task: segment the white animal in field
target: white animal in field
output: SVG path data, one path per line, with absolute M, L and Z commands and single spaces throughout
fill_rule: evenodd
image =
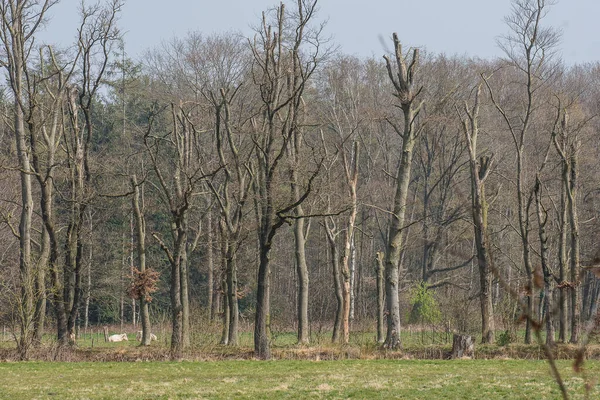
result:
M 115 342 L 128 341 L 128 339 L 127 334 L 123 333 L 124 334 L 117 334 L 109 336 L 108 341 L 111 342 Z
M 136 340 L 138 341 L 142 341 L 143 331 L 137 331 L 136 334 Z M 150 340 L 153 341 L 157 341 L 157 337 L 155 334 L 151 333 L 150 334 Z

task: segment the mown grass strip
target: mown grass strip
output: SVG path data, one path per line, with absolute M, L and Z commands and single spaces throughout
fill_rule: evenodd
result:
M 349 360 L 345 361 L 276 361 L 162 362 L 112 363 L 55 363 L 33 362 L 0 364 L 0 399 L 185 399 L 208 398 L 394 398 L 417 399 L 499 399 L 560 398 L 558 387 L 551 377 L 547 363 L 542 361 L 510 360 L 465 360 L 443 361 L 391 360 Z M 570 362 L 560 361 L 559 366 L 571 395 L 575 398 L 585 398 L 585 378 L 574 373 Z M 588 376 L 597 376 L 600 371 L 600 362 L 587 362 L 586 369 Z M 593 384 L 589 398 L 600 398 L 600 386 Z

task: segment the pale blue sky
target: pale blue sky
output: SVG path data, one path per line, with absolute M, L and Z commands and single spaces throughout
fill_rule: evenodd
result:
M 492 58 L 501 54 L 495 42 L 497 37 L 507 32 L 503 17 L 510 13 L 510 0 L 320 0 L 319 19 L 329 18 L 327 31 L 341 47 L 343 52 L 363 56 L 381 56 L 385 51 L 382 44 L 382 39 L 389 45 L 392 31 L 398 32 L 400 39 L 405 45 L 425 47 L 429 52 L 475 56 L 483 58 Z M 251 34 L 250 26 L 258 22 L 261 11 L 279 2 L 271 0 L 126 0 L 119 25 L 126 34 L 125 39 L 127 52 L 134 57 L 142 54 L 147 49 L 175 36 L 183 36 L 189 31 L 196 30 L 206 33 L 218 32 L 235 29 L 247 35 Z M 557 5 L 552 7 L 546 23 L 563 29 L 563 39 L 561 45 L 563 58 L 568 64 L 600 61 L 600 0 L 559 0 Z M 77 10 L 80 0 L 63 0 L 51 10 L 51 18 L 43 40 L 66 44 L 74 37 L 77 20 Z

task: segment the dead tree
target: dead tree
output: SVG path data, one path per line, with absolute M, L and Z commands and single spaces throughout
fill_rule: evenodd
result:
M 419 61 L 419 51 L 415 48 L 408 64 L 403 53 L 401 44 L 395 32 L 393 38 L 395 52 L 393 62 L 388 56 L 384 56 L 389 77 L 394 89 L 394 94 L 403 113 L 403 122 L 402 127 L 391 119 L 387 119 L 389 123 L 402 140 L 402 152 L 396 179 L 396 189 L 390 223 L 388 237 L 385 266 L 386 290 L 386 301 L 388 310 L 386 339 L 384 344 L 386 348 L 395 349 L 400 346 L 400 327 L 399 284 L 399 268 L 401 251 L 403 246 L 402 239 L 410 180 L 414 146 L 420 130 L 416 123 L 423 103 L 416 104 L 416 99 L 421 92 L 422 87 L 417 87 L 415 80 L 416 71 Z

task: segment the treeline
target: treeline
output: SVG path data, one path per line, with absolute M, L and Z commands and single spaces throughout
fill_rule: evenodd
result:
M 265 11 L 250 39 L 235 32 L 207 35 L 197 32 L 159 44 L 139 60 L 128 59 L 118 24 L 121 0 L 81 8 L 77 43 L 65 49 L 36 43 L 35 38 L 53 1 L 7 0 L 0 5 L 2 62 L 7 78 L 2 94 L 0 237 L 2 243 L 0 317 L 13 328 L 21 356 L 25 359 L 48 332 L 63 346 L 76 344 L 78 331 L 90 324 L 131 323 L 142 326 L 144 344 L 150 344 L 151 325 L 166 315 L 172 327 L 171 350 L 175 356 L 191 344 L 191 329 L 201 329 L 205 321 L 222 321 L 221 344 L 238 345 L 241 319 L 253 322 L 256 357 L 270 358 L 270 331 L 296 328 L 299 343 L 309 344 L 311 329 L 332 330 L 332 341 L 347 343 L 352 329 L 377 329 L 377 341 L 391 350 L 399 347 L 404 323 L 433 323 L 464 332 L 480 331 L 483 343 L 493 343 L 498 329 L 513 337 L 522 321 L 527 344 L 545 330 L 547 343 L 584 340 L 596 317 L 600 286 L 595 275 L 597 234 L 600 85 L 600 64 L 570 66 L 558 53 L 559 31 L 544 25 L 547 1 L 515 0 L 499 45 L 505 56 L 494 61 L 436 54 L 403 46 L 395 34 L 390 55 L 366 59 L 338 53 L 334 41 L 324 36 L 316 1 L 298 0 Z

